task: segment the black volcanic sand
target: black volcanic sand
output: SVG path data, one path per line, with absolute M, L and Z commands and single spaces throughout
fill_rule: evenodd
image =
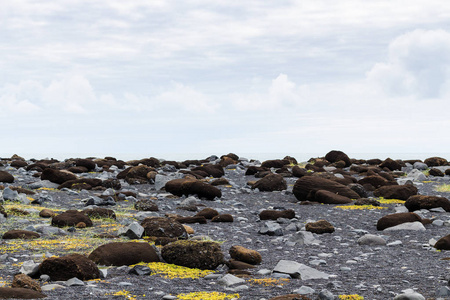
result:
M 291 260 L 305 264 L 334 276 L 326 280 L 307 280 L 293 279 L 278 286 L 268 286 L 251 283 L 246 277 L 248 289 L 236 292 L 218 284 L 216 279 L 167 279 L 160 276 L 143 276 L 129 275 L 124 268 L 110 267 L 106 279 L 96 282 L 90 282 L 90 286 L 77 286 L 45 292 L 47 299 L 119 299 L 124 297 L 107 295 L 125 289 L 140 299 L 145 294 L 147 299 L 162 299 L 163 295 L 205 291 L 216 291 L 230 294 L 239 293 L 241 299 L 265 299 L 290 293 L 304 285 L 313 288 L 316 292 L 308 297 L 315 300 L 322 289 L 327 289 L 335 295 L 358 294 L 367 299 L 390 299 L 403 290 L 412 288 L 427 298 L 434 298 L 437 289 L 447 285 L 449 264 L 450 253 L 444 251 L 440 252 L 429 246 L 429 240 L 433 238 L 437 240 L 449 233 L 449 226 L 426 225 L 426 231 L 400 231 L 378 232 L 375 223 L 383 216 L 395 212 L 394 207 L 402 204 L 381 204 L 388 209 L 378 210 L 344 210 L 332 205 L 301 205 L 292 193 L 292 188 L 298 177 L 285 177 L 289 188 L 285 191 L 267 192 L 250 191 L 247 181 L 258 180 L 253 176 L 244 176 L 245 170 L 239 168 L 225 169 L 225 176 L 232 186 L 220 186 L 222 197 L 217 201 L 198 200 L 202 205 L 233 215 L 235 222 L 228 223 L 187 224 L 195 230 L 194 236 L 208 236 L 213 240 L 222 242 L 221 246 L 226 258 L 230 259 L 228 251 L 234 244 L 258 251 L 262 254 L 262 263 L 251 270 L 252 278 L 270 278 L 272 275 L 257 275 L 258 271 L 264 269 L 272 270 L 279 260 Z M 284 221 L 280 225 L 284 228 L 294 221 L 304 225 L 307 221 L 328 220 L 337 230 L 331 234 L 314 235 L 321 241 L 320 245 L 288 246 L 285 241 L 293 232 L 284 231 L 284 236 L 259 235 L 258 231 L 264 222 L 259 220 L 258 214 L 261 210 L 273 208 L 294 209 L 297 219 Z M 80 250 L 36 249 L 32 247 L 9 250 L 13 242 L 2 239 L 0 246 L 2 256 L 0 279 L 4 284 L 9 285 L 14 275 L 19 272 L 20 263 L 32 259 L 40 262 L 39 255 L 46 251 L 56 255 L 75 253 L 89 254 L 94 248 L 85 247 Z M 84 209 L 84 203 L 80 200 L 91 195 L 98 195 L 101 191 L 86 191 L 77 195 L 65 191 L 47 190 L 48 194 L 54 199 L 34 206 L 37 210 L 47 207 L 63 211 L 70 209 Z M 55 237 L 56 240 L 90 236 L 95 232 L 105 232 L 101 224 L 128 224 L 134 220 L 133 201 L 121 201 L 115 206 L 107 207 L 119 212 L 127 211 L 127 215 L 119 213 L 116 222 L 95 221 L 92 229 L 79 229 L 65 237 Z M 35 213 L 28 216 L 9 215 L 6 222 L 0 223 L 0 233 L 13 229 L 24 229 L 33 224 L 50 224 L 50 219 L 38 218 Z M 153 200 L 159 207 L 159 214 L 174 213 L 190 217 L 196 213 L 175 208 L 185 197 L 169 197 Z M 440 195 L 448 198 L 450 193 L 436 192 L 434 186 L 449 182 L 450 176 L 436 177 L 429 176 L 427 181 L 416 184 L 421 195 Z M 356 240 L 366 232 L 383 236 L 388 242 L 401 241 L 401 245 L 389 246 L 359 246 Z M 122 180 L 122 190 L 131 190 L 141 194 L 136 198 L 141 199 L 168 193 L 164 191 L 156 191 L 153 184 L 128 185 Z M 31 176 L 34 172 L 22 172 L 6 167 L 1 167 L 16 177 L 15 183 L 8 185 L 25 187 L 39 179 Z M 450 220 L 448 213 L 422 212 L 423 217 L 446 221 Z M 309 265 L 310 260 L 317 256 L 326 261 L 326 265 Z M 83 177 L 99 177 L 102 172 L 92 172 L 79 175 Z M 226 274 L 229 268 L 221 266 L 215 271 L 220 274 Z M 104 239 L 97 244 L 104 244 L 115 240 Z M 126 282 L 132 284 L 123 286 L 120 282 Z M 14 203 L 6 202 L 5 207 Z M 348 266 L 351 270 L 341 269 Z M 348 262 L 353 259 L 356 263 Z M 37 198 L 37 194 L 30 197 Z

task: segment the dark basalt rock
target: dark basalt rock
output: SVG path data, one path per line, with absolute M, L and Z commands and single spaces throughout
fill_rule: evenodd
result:
M 288 160 L 284 160 L 277 159 L 273 160 L 268 160 L 264 161 L 261 165 L 262 168 L 281 168 L 286 165 L 289 165 L 290 163 L 290 161 Z
M 432 157 L 425 159 L 424 163 L 430 167 L 439 166 L 443 166 L 448 165 L 448 161 L 444 158 L 440 157 Z
M 93 250 L 89 256 L 92 261 L 100 265 L 113 266 L 132 265 L 141 262 L 159 262 L 160 260 L 154 248 L 149 244 L 145 242 L 116 242 L 102 245 Z
M 41 175 L 41 180 L 48 180 L 54 183 L 61 184 L 62 184 L 67 181 L 72 180 L 76 180 L 77 178 L 74 174 L 67 171 L 64 171 L 53 169 L 48 168 L 44 170 L 43 171 Z
M 35 239 L 40 237 L 40 236 L 37 232 L 25 230 L 10 230 L 6 232 L 5 232 L 2 237 L 4 239 Z
M 334 226 L 332 224 L 325 220 L 320 220 L 316 222 L 311 222 L 306 224 L 305 226 L 305 230 L 310 232 L 318 234 L 329 233 L 333 233 L 335 230 Z
M 281 191 L 287 189 L 287 184 L 283 177 L 284 176 L 282 176 L 278 174 L 269 174 L 256 182 L 251 188 L 254 189 L 258 189 L 263 192 Z
M 149 236 L 169 238 L 180 238 L 184 239 L 188 236 L 186 231 L 182 224 L 176 221 L 169 218 L 157 217 L 151 217 L 143 220 L 140 226 L 144 227 L 144 236 Z
M 79 223 L 81 222 L 85 223 L 87 227 L 91 227 L 94 225 L 93 224 L 91 220 L 85 213 L 77 211 L 78 210 L 69 210 L 63 213 L 53 217 L 51 222 L 52 226 L 62 227 L 71 226 L 75 226 Z
M 13 183 L 14 181 L 14 176 L 9 173 L 6 171 L 0 171 L 0 182 L 9 183 Z
M 402 166 L 399 162 L 391 159 L 392 158 L 388 158 L 382 162 L 379 166 L 381 168 L 386 168 L 392 171 L 397 170 L 401 170 Z
M 65 281 L 70 279 L 76 277 L 81 280 L 88 280 L 100 278 L 100 272 L 97 266 L 93 261 L 82 255 L 78 254 L 71 254 L 61 257 L 54 257 L 45 259 L 39 266 L 39 273 L 49 275 L 52 281 Z
M 350 199 L 359 199 L 360 197 L 358 194 L 346 186 L 331 180 L 313 176 L 304 176 L 296 181 L 293 188 L 293 193 L 299 201 L 304 201 L 309 200 L 316 201 L 315 193 L 319 190 L 323 190 L 331 192 L 340 196 L 346 197 Z
M 287 209 L 289 210 L 264 210 L 259 214 L 260 220 L 276 220 L 279 218 L 285 218 L 290 219 L 295 218 L 295 211 L 291 209 Z
M 420 216 L 414 213 L 410 212 L 406 213 L 399 213 L 387 215 L 379 219 L 377 223 L 377 230 L 383 230 L 387 228 L 402 224 L 408 222 L 415 222 L 417 221 L 421 222 L 422 220 Z
M 26 288 L 16 288 L 4 287 L 0 287 L 0 299 L 32 299 L 43 298 L 47 297 L 46 295 L 34 290 Z
M 411 212 L 422 209 L 430 209 L 435 208 L 442 207 L 445 211 L 450 212 L 450 202 L 447 198 L 443 197 L 436 196 L 416 195 L 409 197 L 404 204 L 407 209 Z
M 349 167 L 351 164 L 350 157 L 349 159 L 348 155 L 341 151 L 336 150 L 332 150 L 325 155 L 325 159 L 332 163 L 335 163 L 343 160 L 344 164 L 342 167 Z
M 374 191 L 374 195 L 377 197 L 382 197 L 388 199 L 395 199 L 406 200 L 411 196 L 416 195 L 418 191 L 416 187 L 408 184 L 409 185 L 399 185 L 383 186 L 379 188 Z

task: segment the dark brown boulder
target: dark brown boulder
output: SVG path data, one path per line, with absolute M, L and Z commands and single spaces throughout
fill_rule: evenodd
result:
M 259 213 L 260 220 L 276 220 L 279 218 L 285 218 L 290 219 L 295 218 L 295 211 L 291 209 L 287 209 L 289 210 L 264 210 Z
M 289 160 L 286 160 L 276 159 L 274 160 L 268 160 L 264 161 L 261 165 L 262 168 L 281 168 L 286 165 L 288 165 L 290 164 Z
M 239 160 L 239 156 L 233 153 L 228 153 L 228 154 L 221 156 L 221 159 L 225 158 L 223 157 L 228 157 L 236 161 L 237 161 Z
M 435 243 L 434 247 L 439 250 L 450 250 L 450 235 L 447 235 L 441 238 Z
M 353 201 L 349 198 L 345 196 L 340 195 L 336 193 L 325 190 L 317 190 L 314 194 L 314 199 L 311 200 L 313 201 L 325 204 L 347 204 L 352 202 Z
M 207 222 L 206 218 L 203 216 L 191 216 L 187 217 L 177 217 L 175 220 L 180 223 L 183 224 L 192 224 L 196 223 L 201 224 L 206 224 Z
M 43 293 L 31 289 L 25 288 L 16 288 L 4 287 L 0 287 L 0 299 L 32 299 L 43 298 L 47 297 L 46 295 L 42 294 Z
M 141 199 L 134 204 L 134 208 L 139 211 L 159 211 L 157 204 L 155 204 L 152 200 L 148 199 Z
M 171 238 L 180 238 L 184 239 L 188 236 L 186 231 L 182 224 L 176 221 L 169 218 L 157 217 L 150 217 L 142 220 L 141 226 L 144 227 L 144 236 L 149 236 Z
M 221 190 L 207 183 L 197 180 L 189 178 L 185 178 L 181 179 L 175 179 L 170 181 L 166 183 L 165 188 L 166 191 L 178 196 L 186 195 L 184 196 L 193 195 L 197 194 L 199 198 L 204 198 L 210 200 L 214 200 L 217 196 L 219 199 L 222 195 Z
M 338 195 L 346 197 L 350 199 L 359 199 L 360 197 L 358 194 L 346 186 L 331 180 L 326 179 L 314 176 L 304 176 L 296 181 L 293 188 L 293 193 L 299 201 L 307 201 L 305 200 L 317 201 L 315 195 L 318 190 L 323 190 L 331 192 Z
M 216 210 L 212 208 L 204 208 L 195 215 L 198 216 L 202 216 L 206 218 L 207 219 L 211 219 L 216 216 L 219 215 L 219 212 Z
M 254 265 L 260 264 L 262 260 L 262 256 L 261 255 L 258 251 L 249 249 L 241 246 L 235 245 L 230 248 L 229 253 L 231 257 L 232 258 L 249 264 Z
M 369 185 L 374 189 L 384 186 L 391 185 L 397 185 L 397 183 L 395 182 L 390 182 L 385 178 L 381 176 L 377 175 L 369 175 L 357 181 L 357 183 L 363 186 L 365 186 Z
M 225 174 L 224 170 L 222 166 L 218 165 L 207 164 L 202 166 L 193 168 L 192 171 L 202 171 L 211 176 L 215 178 L 219 178 L 225 175 Z
M 441 166 L 443 166 L 448 165 L 448 161 L 444 158 L 438 157 L 431 157 L 426 159 L 425 159 L 424 163 L 427 164 L 428 167 Z
M 82 212 L 75 210 L 69 210 L 52 218 L 52 223 L 51 221 L 52 226 L 63 227 L 70 226 L 74 226 L 77 224 L 81 222 L 85 223 L 87 227 L 92 227 L 93 225 L 92 221 L 91 220 L 87 215 Z
M 107 218 L 115 220 L 116 219 L 116 215 L 114 211 L 110 209 L 106 208 L 96 207 L 95 208 L 82 210 L 84 211 L 82 212 L 88 216 L 88 217 L 93 218 Z
M 106 188 L 111 188 L 115 190 L 120 190 L 122 187 L 120 181 L 117 179 L 107 179 L 102 182 L 102 186 Z
M 395 199 L 406 200 L 411 196 L 416 195 L 418 191 L 416 187 L 413 185 L 408 184 L 406 185 L 399 185 L 383 186 L 379 188 L 374 191 L 374 196 L 378 197 L 382 197 L 386 199 Z
M 365 162 L 368 164 L 373 166 L 377 165 L 380 165 L 382 162 L 382 160 L 378 159 L 370 159 Z
M 141 262 L 149 263 L 150 262 L 159 262 L 160 260 L 156 251 L 148 242 L 114 242 L 112 243 L 102 245 L 93 250 L 89 256 L 92 261 L 100 265 L 113 266 L 132 265 Z
M 398 162 L 394 160 L 390 159 L 392 158 L 387 158 L 378 166 L 381 168 L 386 168 L 392 171 L 397 170 L 401 170 L 402 165 Z
M 54 183 L 61 184 L 62 184 L 67 181 L 71 180 L 75 180 L 78 178 L 74 174 L 68 171 L 46 168 L 48 169 L 43 170 L 42 174 L 41 175 L 41 180 L 48 180 Z
M 6 171 L 0 171 L 0 182 L 9 183 L 13 183 L 14 181 L 14 176 L 9 173 Z
M 444 177 L 445 175 L 442 171 L 436 168 L 431 168 L 429 171 L 429 175 L 437 177 Z
M 296 165 L 292 169 L 292 175 L 295 177 L 301 178 L 302 177 L 308 175 L 308 170 L 307 170 L 304 168 L 302 168 Z
M 307 231 L 318 234 L 329 233 L 333 233 L 335 230 L 334 226 L 332 224 L 325 220 L 320 220 L 316 222 L 310 222 L 305 225 L 305 227 L 306 231 Z
M 74 166 L 76 167 L 71 167 L 66 170 L 68 171 L 75 174 L 86 173 L 88 172 L 88 169 L 84 167 L 78 167 Z
M 88 280 L 100 278 L 100 272 L 97 266 L 93 261 L 82 255 L 78 254 L 71 254 L 61 257 L 54 257 L 45 259 L 39 266 L 39 270 L 40 274 L 44 274 L 49 275 L 52 281 L 65 281 L 75 277 L 83 281 Z
M 420 216 L 414 213 L 410 212 L 406 213 L 398 213 L 387 215 L 379 219 L 377 223 L 377 230 L 384 230 L 384 229 L 398 225 L 409 222 L 414 222 L 418 221 L 421 222 L 422 220 Z
M 75 165 L 78 167 L 83 167 L 90 171 L 94 170 L 96 165 L 94 161 L 90 159 L 78 159 L 75 161 Z
M 149 179 L 148 175 L 151 171 L 155 171 L 154 170 L 153 168 L 146 165 L 139 165 L 133 167 L 127 171 L 124 179 L 129 183 L 131 184 L 140 183 L 148 183 Z M 119 177 L 120 172 L 117 176 L 118 179 Z
M 34 291 L 41 292 L 41 288 L 38 282 L 34 280 L 29 276 L 25 274 L 18 274 L 14 276 L 13 281 L 11 287 L 14 288 L 22 288 L 34 290 Z
M 211 222 L 233 222 L 234 220 L 233 216 L 230 214 L 221 214 L 212 218 Z
M 167 245 L 162 248 L 161 253 L 162 258 L 168 263 L 182 266 L 192 268 L 205 269 L 212 270 L 216 269 L 219 265 L 224 263 L 224 257 L 220 246 L 221 245 L 215 242 L 205 241 L 177 241 Z
M 40 211 L 39 216 L 43 218 L 51 218 L 57 215 L 57 213 L 49 209 L 45 209 L 45 208 Z
M 258 189 L 263 192 L 281 191 L 287 189 L 287 184 L 285 180 L 282 175 L 276 174 L 269 174 L 256 182 L 251 188 L 254 189 Z
M 325 159 L 332 163 L 335 163 L 341 161 L 345 162 L 344 167 L 349 167 L 351 164 L 350 157 L 349 159 L 348 155 L 341 151 L 336 150 L 332 150 L 325 155 Z
M 222 157 L 219 163 L 220 166 L 222 167 L 226 167 L 230 165 L 233 165 L 237 163 L 237 161 L 229 157 L 225 156 L 223 157 Z
M 227 262 L 226 263 L 227 265 L 230 270 L 243 270 L 255 268 L 255 266 L 238 260 L 232 259 L 231 259 Z
M 2 237 L 4 239 L 35 239 L 40 237 L 40 235 L 36 232 L 24 230 L 10 230 L 6 232 L 5 232 Z
M 10 166 L 15 168 L 18 169 L 22 167 L 25 167 L 29 164 L 25 161 L 21 160 L 15 160 L 10 163 Z
M 58 189 L 66 188 L 73 189 L 81 190 L 82 189 L 87 189 L 84 187 L 88 186 L 91 188 L 102 185 L 102 181 L 101 179 L 89 178 L 83 178 L 79 179 L 71 180 L 66 181 L 60 185 L 59 184 Z
M 253 166 L 249 166 L 246 171 L 245 175 L 247 176 L 254 175 L 260 172 L 265 171 L 271 171 L 267 168 L 265 168 Z
M 445 170 L 445 175 L 449 175 L 450 177 L 450 168 L 449 168 Z
M 415 195 L 410 197 L 409 197 L 404 204 L 406 208 L 410 211 L 414 211 L 422 209 L 430 209 L 435 208 L 442 207 L 445 211 L 450 212 L 450 202 L 447 198 L 443 197 L 434 196 L 420 195 Z
M 219 178 L 214 180 L 210 183 L 212 186 L 229 185 L 230 185 L 229 181 L 225 178 Z

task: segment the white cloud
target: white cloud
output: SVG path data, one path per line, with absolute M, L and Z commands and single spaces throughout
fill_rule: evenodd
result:
M 448 92 L 448 87 L 450 80 L 450 33 L 443 30 L 414 30 L 398 37 L 391 42 L 389 46 L 388 62 L 378 63 L 368 72 L 368 80 L 378 84 L 389 94 L 393 96 L 401 96 L 410 95 L 419 98 L 439 98 Z

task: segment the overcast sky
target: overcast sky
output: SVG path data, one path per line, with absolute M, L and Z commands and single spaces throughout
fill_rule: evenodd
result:
M 230 153 L 316 153 L 319 157 L 336 148 L 347 153 L 450 153 L 450 5 L 444 0 L 376 1 L 338 0 L 267 1 L 201 0 L 140 0 L 16 0 L 2 2 L 0 9 L 0 54 L 1 156 L 6 157 L 13 154 L 53 156 L 63 153 L 90 155 L 134 155 L 141 157 L 196 153 L 223 154 Z

